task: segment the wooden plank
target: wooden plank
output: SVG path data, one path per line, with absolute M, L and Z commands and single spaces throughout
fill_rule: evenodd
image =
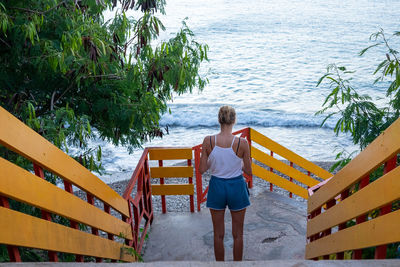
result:
M 365 176 L 369 174 L 395 155 L 400 151 L 400 119 L 397 119 L 394 123 L 379 136 L 358 155 L 343 168 L 326 184 L 311 196 L 308 202 L 308 213 L 310 213 L 321 206 L 329 200 L 337 196 L 344 190 L 360 180 Z
M 32 161 L 41 167 L 50 171 L 62 178 L 93 195 L 97 198 L 105 202 L 124 215 L 129 217 L 129 210 L 127 202 L 117 193 L 113 190 L 101 180 L 80 164 L 41 136 L 4 109 L 0 106 L 0 144 Z
M 154 167 L 150 168 L 150 172 L 151 178 L 163 178 L 184 177 L 193 177 L 193 167 L 191 166 L 175 166 L 171 167 Z
M 149 148 L 149 156 L 150 160 L 171 160 L 188 159 L 192 159 L 192 148 L 190 147 L 185 147 L 187 148 L 181 147 L 183 148 Z
M 193 195 L 194 193 L 194 185 L 192 184 L 177 184 L 175 185 L 152 185 L 152 195 Z
M 319 183 L 319 181 L 314 179 L 298 170 L 271 156 L 252 146 L 251 149 L 251 157 L 256 160 L 292 178 L 306 185 L 311 187 Z
M 291 182 L 259 166 L 254 163 L 252 163 L 252 167 L 253 175 L 257 176 L 262 179 L 267 181 L 284 189 L 306 199 L 308 198 L 308 193 L 306 189 Z
M 312 259 L 324 255 L 341 252 L 348 250 L 352 250 L 398 242 L 400 241 L 400 229 L 399 225 L 400 219 L 400 210 L 398 210 L 372 220 L 350 227 L 309 243 L 306 247 L 306 259 Z
M 0 207 L 0 243 L 32 248 L 76 254 L 127 261 L 135 261 L 135 257 L 121 252 L 121 247 L 127 247 L 126 245 L 84 232 L 68 227 L 31 216 L 6 208 Z
M 299 166 L 325 180 L 333 176 L 332 174 L 315 164 L 305 159 L 299 155 L 290 150 L 262 134 L 251 128 L 250 131 L 251 140 L 281 156 Z
M 308 221 L 307 226 L 307 237 L 327 229 L 335 226 L 364 214 L 370 211 L 384 206 L 400 198 L 400 166 L 380 178 L 374 182 L 366 186 L 361 190 L 357 191 L 356 193 L 345 199 L 318 216 Z
M 19 201 L 32 205 L 48 212 L 58 214 L 74 221 L 80 222 L 90 226 L 118 236 L 121 232 L 127 239 L 132 240 L 132 233 L 130 225 L 115 217 L 104 212 L 96 207 L 61 189 L 43 179 L 41 179 L 29 172 L 7 161 L 0 157 L 0 194 Z

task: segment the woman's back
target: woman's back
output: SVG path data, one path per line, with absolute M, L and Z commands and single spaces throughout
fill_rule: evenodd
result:
M 219 140 L 216 135 L 213 137 L 210 136 L 210 142 L 212 149 L 208 159 L 210 168 L 211 175 L 218 177 L 227 179 L 236 177 L 242 175 L 242 160 L 237 154 L 239 150 L 240 144 L 240 138 L 232 137 L 231 136 L 226 137 L 222 136 L 218 136 Z M 227 141 L 229 142 L 229 137 L 231 137 L 230 146 L 226 147 Z M 236 151 L 234 151 L 234 144 L 237 138 L 237 142 Z M 214 146 L 212 146 L 212 140 L 214 137 Z
M 221 127 L 221 132 L 215 136 L 206 136 L 203 141 L 199 169 L 202 174 L 210 168 L 212 174 L 210 179 L 206 205 L 210 210 L 213 224 L 214 238 L 214 250 L 216 261 L 224 260 L 224 249 L 223 238 L 225 233 L 224 218 L 226 206 L 230 209 L 232 217 L 233 253 L 233 258 L 236 262 L 242 260 L 243 248 L 243 227 L 246 208 L 250 205 L 249 194 L 246 184 L 242 174 L 242 170 L 248 175 L 252 175 L 251 168 L 250 149 L 246 140 L 242 138 L 237 138 L 231 133 L 236 120 L 236 114 L 234 109 L 228 106 L 224 106 L 220 108 L 218 115 L 218 121 Z

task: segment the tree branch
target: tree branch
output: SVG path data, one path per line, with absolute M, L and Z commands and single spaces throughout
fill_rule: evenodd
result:
M 38 14 L 39 15 L 43 15 L 53 10 L 66 3 L 67 1 L 65 0 L 63 1 L 49 9 L 45 11 L 34 10 L 25 8 L 16 7 L 12 7 L 9 9 L 14 9 L 24 11 L 30 13 Z
M 97 75 L 85 76 L 81 77 L 85 79 L 92 78 L 102 78 L 113 79 L 117 79 L 121 80 L 123 79 L 119 76 L 114 74 L 106 74 L 104 75 Z
M 11 45 L 6 42 L 6 41 L 1 38 L 0 37 L 0 41 L 4 43 L 8 48 L 11 48 Z

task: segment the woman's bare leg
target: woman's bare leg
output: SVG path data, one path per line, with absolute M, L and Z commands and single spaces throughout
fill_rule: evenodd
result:
M 213 224 L 214 238 L 214 249 L 215 257 L 216 261 L 224 261 L 224 246 L 223 242 L 225 230 L 224 219 L 225 210 L 216 210 L 210 209 Z
M 231 211 L 232 221 L 232 234 L 234 242 L 233 251 L 233 255 L 234 261 L 242 261 L 243 251 L 243 228 L 246 209 L 242 209 L 244 210 L 236 211 Z

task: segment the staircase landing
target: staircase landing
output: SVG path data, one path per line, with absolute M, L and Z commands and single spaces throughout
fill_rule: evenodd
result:
M 243 260 L 252 261 L 289 259 L 298 260 L 304 259 L 306 239 L 306 202 L 300 202 L 279 194 L 267 191 L 257 193 L 252 190 L 251 201 L 252 205 L 247 209 L 244 228 L 244 247 Z M 213 234 L 211 217 L 208 209 L 202 209 L 201 212 L 187 213 L 168 212 L 167 214 L 156 214 L 155 218 L 151 227 L 143 258 L 145 262 L 164 261 L 214 261 L 213 242 Z M 225 260 L 229 261 L 233 259 L 232 251 L 233 243 L 231 232 L 231 217 L 228 209 L 225 214 Z

